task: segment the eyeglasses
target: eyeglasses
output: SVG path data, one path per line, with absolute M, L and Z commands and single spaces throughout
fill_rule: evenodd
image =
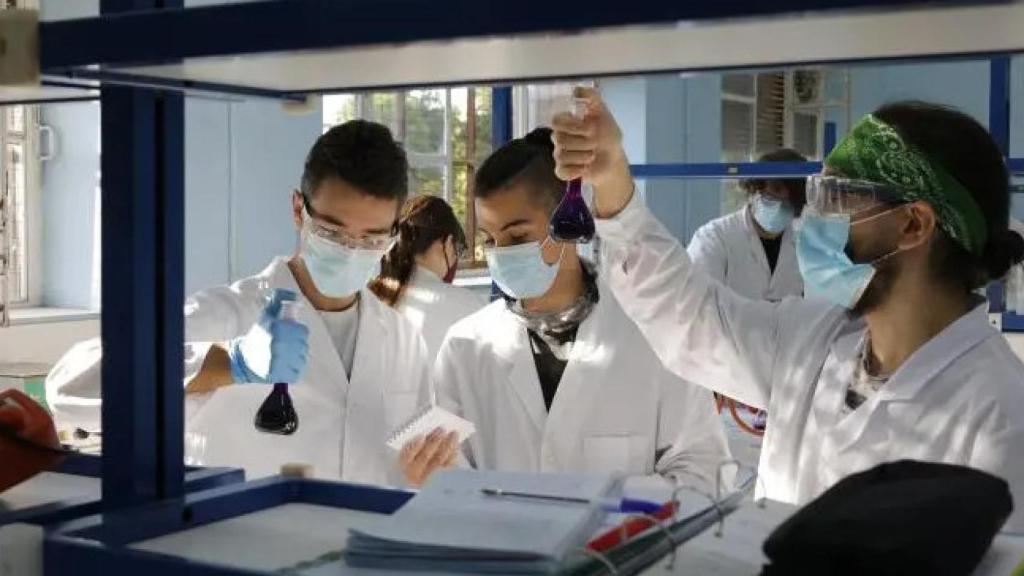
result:
M 388 250 L 396 240 L 397 234 L 397 226 L 393 225 L 390 233 L 384 234 L 370 234 L 359 237 L 355 237 L 346 232 L 342 227 L 326 222 L 312 207 L 307 197 L 303 195 L 304 210 L 306 217 L 303 225 L 313 235 L 338 245 L 354 249 L 377 250 Z
M 814 175 L 807 178 L 806 194 L 808 208 L 814 212 L 823 215 L 852 215 L 882 204 L 897 204 L 905 202 L 899 191 L 888 185 L 873 182 L 830 176 Z

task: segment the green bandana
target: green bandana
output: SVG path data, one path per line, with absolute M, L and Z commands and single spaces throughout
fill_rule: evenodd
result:
M 920 151 L 905 142 L 893 128 L 869 114 L 863 118 L 826 158 L 825 165 L 839 172 L 843 176 L 892 186 L 908 201 L 925 201 L 932 205 L 938 215 L 939 225 L 952 239 L 973 254 L 980 255 L 985 244 L 987 232 L 985 220 L 980 209 L 969 192 L 954 178 Z

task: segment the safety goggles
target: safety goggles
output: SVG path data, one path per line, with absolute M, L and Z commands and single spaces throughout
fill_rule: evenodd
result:
M 906 202 L 899 191 L 888 185 L 865 181 L 832 176 L 814 175 L 807 178 L 806 190 L 807 208 L 820 215 L 852 215 L 883 204 L 898 204 Z
M 328 241 L 334 244 L 354 249 L 377 250 L 389 250 L 396 240 L 398 231 L 393 227 L 390 234 L 371 234 L 358 237 L 352 236 L 339 226 L 327 222 L 317 215 L 307 199 L 303 195 L 305 216 L 303 225 L 310 234 Z

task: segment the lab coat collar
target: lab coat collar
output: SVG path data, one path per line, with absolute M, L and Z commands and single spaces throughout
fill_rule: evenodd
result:
M 507 337 L 494 340 L 493 352 L 507 367 L 510 384 L 538 430 L 543 430 L 547 420 L 547 413 L 538 377 L 526 328 L 507 310 L 505 302 L 499 300 L 490 305 L 495 312 L 494 333 L 507 335 Z
M 412 283 L 435 284 L 440 284 L 444 283 L 443 279 L 431 270 L 425 267 L 418 265 L 416 265 L 413 272 Z
M 290 257 L 279 256 L 274 258 L 270 264 L 258 275 L 267 279 L 268 289 L 280 288 L 289 289 L 295 292 L 304 307 L 316 312 L 311 303 L 302 293 L 288 264 Z M 371 318 L 382 328 L 386 327 L 382 314 L 382 308 L 387 307 L 369 289 L 363 288 L 360 292 L 361 317 Z M 360 328 L 364 321 L 360 320 Z
M 298 312 L 298 319 L 310 329 L 310 357 L 320 356 L 319 361 L 327 364 L 331 372 L 337 372 L 339 381 L 348 382 L 343 365 L 329 333 L 319 312 L 302 293 L 288 265 L 288 257 L 278 257 L 260 274 L 268 279 L 269 288 L 283 288 L 295 291 L 301 305 Z M 368 365 L 369 361 L 380 360 L 380 354 L 373 351 L 373 347 L 386 340 L 389 336 L 384 315 L 390 312 L 383 303 L 368 288 L 360 291 L 358 306 L 360 305 L 359 324 L 352 370 L 352 380 L 367 373 L 372 373 Z
M 984 298 L 978 297 L 973 299 L 975 307 L 954 322 L 912 354 L 879 392 L 879 400 L 910 400 L 942 372 L 951 363 L 986 339 L 999 333 L 988 323 L 988 303 Z
M 612 346 L 607 341 L 615 339 L 614 331 L 616 323 L 612 318 L 613 306 L 617 304 L 609 289 L 603 285 L 599 279 L 595 279 L 599 296 L 603 291 L 604 297 L 599 297 L 589 315 L 580 323 L 575 340 L 569 354 L 569 358 L 550 409 L 549 422 L 571 422 L 571 414 L 586 414 L 590 412 L 589 406 L 596 400 L 593 390 L 597 382 L 587 378 L 588 374 L 602 373 L 602 366 L 607 366 L 611 361 Z

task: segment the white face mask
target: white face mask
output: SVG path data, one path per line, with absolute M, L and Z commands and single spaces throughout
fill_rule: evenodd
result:
M 381 260 L 387 250 L 354 249 L 331 242 L 306 231 L 302 235 L 301 255 L 318 291 L 327 297 L 340 298 L 352 295 L 360 290 L 374 277 L 379 274 Z
M 556 277 L 565 246 L 563 245 L 558 261 L 552 264 L 545 263 L 542 256 L 542 243 L 536 241 L 512 246 L 489 248 L 485 250 L 488 267 L 494 281 L 505 294 L 517 300 L 538 297 L 547 292 Z
M 769 233 L 775 234 L 783 232 L 790 224 L 794 218 L 793 208 L 786 202 L 759 194 L 753 198 L 752 209 L 753 216 L 762 229 Z

